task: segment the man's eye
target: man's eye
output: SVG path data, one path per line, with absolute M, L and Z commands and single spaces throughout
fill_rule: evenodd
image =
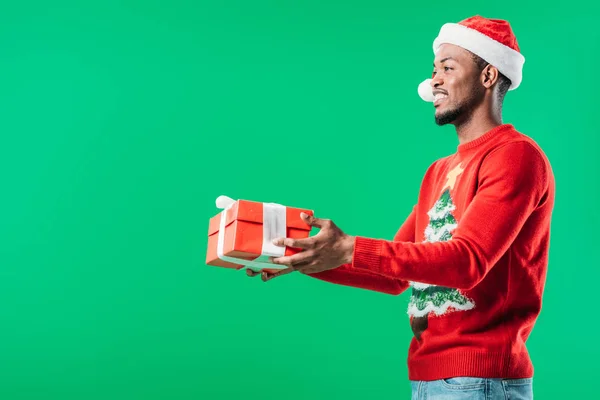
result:
M 443 67 L 445 71 L 451 70 L 454 68 L 448 67 Z M 434 77 L 436 75 L 436 71 L 434 70 L 432 74 L 433 74 Z

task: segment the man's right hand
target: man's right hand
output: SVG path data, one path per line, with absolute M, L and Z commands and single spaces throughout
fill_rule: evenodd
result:
M 266 268 L 259 271 L 255 271 L 250 268 L 246 268 L 246 274 L 250 277 L 254 277 L 260 275 L 263 282 L 266 282 L 276 277 L 288 274 L 294 271 L 294 267 L 289 267 L 282 269 L 270 269 Z

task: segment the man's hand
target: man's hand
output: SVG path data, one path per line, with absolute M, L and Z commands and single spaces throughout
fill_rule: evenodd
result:
M 265 282 L 279 276 L 285 275 L 295 271 L 306 274 L 315 273 L 336 268 L 345 263 L 351 262 L 354 249 L 354 237 L 345 234 L 330 220 L 316 218 L 301 212 L 301 217 L 308 225 L 317 227 L 321 229 L 317 235 L 306 239 L 275 239 L 273 243 L 277 245 L 305 249 L 296 255 L 269 259 L 275 264 L 287 265 L 287 269 L 275 270 L 266 268 L 260 271 L 255 271 L 249 268 L 246 269 L 246 274 L 250 277 L 261 275 L 261 279 Z
M 276 245 L 303 249 L 304 251 L 291 256 L 285 256 L 272 259 L 273 264 L 287 265 L 290 268 L 280 271 L 277 276 L 285 273 L 289 273 L 288 269 L 296 270 L 302 273 L 307 274 L 320 272 L 336 268 L 343 264 L 352 262 L 354 247 L 354 237 L 347 235 L 330 220 L 317 218 L 301 212 L 301 217 L 308 225 L 320 228 L 320 232 L 315 236 L 304 239 L 279 238 L 272 241 Z
M 275 271 L 268 269 L 264 269 L 260 271 L 255 271 L 249 268 L 246 268 L 246 273 L 249 277 L 253 277 L 261 275 L 261 279 L 265 282 L 276 277 L 287 274 L 295 270 L 292 268 L 287 268 L 280 270 Z

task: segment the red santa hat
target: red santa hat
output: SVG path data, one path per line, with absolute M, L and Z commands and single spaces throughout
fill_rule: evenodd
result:
M 433 42 L 433 50 L 436 55 L 440 46 L 445 43 L 452 44 L 463 48 L 477 55 L 496 68 L 512 82 L 508 90 L 514 90 L 520 85 L 522 78 L 522 70 L 525 59 L 521 53 L 515 36 L 508 21 L 496 19 L 489 19 L 479 16 L 474 16 L 457 23 L 447 23 L 442 26 L 438 35 Z M 427 79 L 418 86 L 418 93 L 423 100 L 432 102 L 434 98 L 432 92 L 431 79 Z

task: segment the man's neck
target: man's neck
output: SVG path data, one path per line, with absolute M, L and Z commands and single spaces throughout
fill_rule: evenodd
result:
M 494 113 L 486 113 L 483 115 L 476 115 L 479 113 L 475 112 L 468 119 L 461 123 L 455 125 L 456 130 L 459 142 L 461 144 L 467 143 L 478 138 L 496 127 L 503 124 L 501 115 Z

